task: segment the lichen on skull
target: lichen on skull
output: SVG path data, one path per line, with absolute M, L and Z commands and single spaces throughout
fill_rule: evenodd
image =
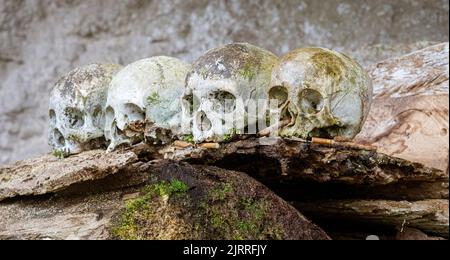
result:
M 183 92 L 185 77 L 191 66 L 178 59 L 164 56 L 158 56 L 137 61 L 128 65 L 124 68 L 112 79 L 108 94 L 106 109 L 106 118 L 105 135 L 107 139 L 111 141 L 108 150 L 110 151 L 123 144 L 130 145 L 145 140 L 152 143 L 164 143 L 169 141 L 180 132 L 181 108 L 180 99 Z
M 251 102 L 256 105 L 259 100 L 266 100 L 266 94 L 270 83 L 271 71 L 278 59 L 274 54 L 261 48 L 245 43 L 232 43 L 208 51 L 194 62 L 192 71 L 188 75 L 186 79 L 186 86 L 182 101 L 183 115 L 183 129 L 186 134 L 192 134 L 194 142 L 212 141 L 219 142 L 228 140 L 238 133 L 257 124 L 258 118 L 266 116 L 249 112 Z
M 274 112 L 282 116 L 280 120 L 286 121 L 287 125 L 281 128 L 278 132 L 281 136 L 294 136 L 303 138 L 318 137 L 325 137 L 329 138 L 338 137 L 352 138 L 360 131 L 369 111 L 372 97 L 372 85 L 370 77 L 357 62 L 345 55 L 325 48 L 299 48 L 285 55 L 275 67 L 272 74 L 271 87 L 269 91 L 269 98 L 278 100 L 280 105 Z
M 70 72 L 58 80 L 51 92 L 49 106 L 49 144 L 55 152 L 65 156 L 96 148 L 100 148 L 106 146 L 104 135 L 104 108 L 106 101 L 107 90 L 110 82 L 113 76 L 122 66 L 115 64 L 92 64 L 87 66 L 75 69 Z

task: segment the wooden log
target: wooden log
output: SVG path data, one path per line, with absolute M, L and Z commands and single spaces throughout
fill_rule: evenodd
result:
M 399 97 L 423 95 L 449 95 L 449 87 L 448 83 L 449 77 L 449 43 L 445 42 L 422 49 L 403 56 L 385 60 L 372 65 L 367 68 L 373 80 L 374 94 L 374 98 L 384 98 L 388 97 L 392 98 Z
M 378 63 L 368 68 L 374 84 L 374 98 L 369 115 L 360 134 L 354 139 L 358 143 L 377 146 L 378 151 L 393 156 L 415 162 L 419 162 L 427 166 L 436 168 L 448 172 L 449 144 L 449 68 L 449 43 L 444 43 L 426 48 L 401 57 L 389 59 Z

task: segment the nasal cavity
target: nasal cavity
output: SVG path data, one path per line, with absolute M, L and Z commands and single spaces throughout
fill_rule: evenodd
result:
M 206 114 L 202 111 L 201 112 L 197 114 L 196 121 L 197 130 L 198 129 L 201 131 L 207 131 L 211 129 L 212 125 L 211 121 L 208 118 Z

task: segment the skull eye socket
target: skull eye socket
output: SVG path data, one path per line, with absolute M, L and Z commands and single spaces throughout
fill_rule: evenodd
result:
M 277 106 L 279 108 L 283 106 L 287 101 L 288 97 L 288 93 L 286 88 L 282 86 L 274 86 L 276 87 L 272 87 L 269 92 L 269 96 L 270 102 L 276 102 L 278 103 Z
M 182 105 L 184 109 L 184 111 L 189 113 L 191 115 L 193 112 L 198 110 L 199 106 L 199 101 L 197 97 L 192 94 L 187 94 L 189 95 L 185 95 L 182 100 Z
M 225 91 L 215 91 L 217 92 L 213 92 L 210 96 L 212 101 L 212 110 L 218 113 L 230 113 L 236 110 L 236 99 L 234 95 L 229 92 Z
M 50 124 L 52 125 L 56 125 L 56 114 L 54 110 L 52 109 L 49 110 L 49 114 Z
M 100 106 L 96 106 L 93 111 L 92 114 L 92 118 L 93 122 L 92 122 L 94 126 L 100 128 L 104 125 L 105 121 L 104 117 L 102 115 L 102 110 Z
M 322 96 L 318 91 L 311 89 L 305 89 L 300 93 L 299 97 L 300 107 L 303 112 L 309 114 L 314 114 L 319 112 L 323 109 L 324 105 L 324 100 Z
M 69 122 L 69 126 L 72 128 L 79 128 L 83 126 L 84 124 L 84 119 L 83 114 L 79 109 L 75 108 L 66 108 L 65 111 L 65 115 L 67 118 Z
M 144 112 L 140 107 L 136 105 L 131 103 L 128 103 L 124 105 L 124 110 L 125 116 L 130 122 L 137 121 L 143 121 L 145 117 L 145 113 Z

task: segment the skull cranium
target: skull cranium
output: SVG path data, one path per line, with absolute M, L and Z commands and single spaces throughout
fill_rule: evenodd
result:
M 274 69 L 272 76 L 271 88 L 269 92 L 270 99 L 278 99 L 280 105 L 278 113 L 282 115 L 282 119 L 289 122 L 287 126 L 280 129 L 279 134 L 283 136 L 295 136 L 303 138 L 316 137 L 341 137 L 352 138 L 360 131 L 371 105 L 372 93 L 371 79 L 358 63 L 345 55 L 328 49 L 320 48 L 300 48 L 289 53 L 283 57 Z
M 194 142 L 211 141 L 220 142 L 230 138 L 245 128 L 257 124 L 258 114 L 248 113 L 249 102 L 264 99 L 270 82 L 271 71 L 278 59 L 275 55 L 268 51 L 246 43 L 234 43 L 210 50 L 194 62 L 193 69 L 186 78 L 186 88 L 182 103 L 184 128 L 191 129 Z
M 92 64 L 87 66 L 73 70 L 59 80 L 54 87 L 50 95 L 49 118 L 50 131 L 49 136 L 49 144 L 54 150 L 66 155 L 79 153 L 83 151 L 101 147 L 106 145 L 104 137 L 104 107 L 106 100 L 107 90 L 112 77 L 120 69 L 120 65 L 112 64 Z
M 180 115 L 181 111 L 180 98 L 183 92 L 185 78 L 190 66 L 182 61 L 175 58 L 163 56 L 159 56 L 146 59 L 140 60 L 128 65 L 123 69 L 112 79 L 108 93 L 106 109 L 106 117 L 105 136 L 111 142 L 107 150 L 111 151 L 121 144 L 133 144 L 141 141 L 145 138 L 154 142 L 165 142 L 169 140 L 178 133 L 180 126 Z

